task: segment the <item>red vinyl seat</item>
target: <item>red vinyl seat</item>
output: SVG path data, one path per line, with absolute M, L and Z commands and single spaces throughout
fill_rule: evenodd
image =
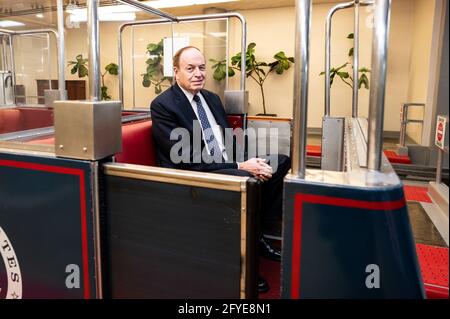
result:
M 21 112 L 17 109 L 2 109 L 4 110 L 0 110 L 0 134 L 13 132 L 15 131 L 19 131 L 20 129 Z
M 26 130 L 46 127 L 53 126 L 53 112 L 51 109 L 39 108 L 13 108 L 9 109 L 0 109 L 0 134 L 4 133 L 8 133 L 21 131 Z
M 154 143 L 151 130 L 152 126 L 151 120 L 146 120 L 137 122 L 122 124 L 122 152 L 115 155 L 116 162 L 122 163 L 143 165 L 156 166 L 156 156 Z M 27 142 L 31 144 L 54 144 L 54 137 L 49 137 L 45 138 L 37 139 Z
M 117 162 L 122 163 L 156 166 L 156 153 L 152 133 L 152 124 L 151 120 L 137 122 L 124 124 L 122 127 L 122 152 L 117 154 L 115 157 Z

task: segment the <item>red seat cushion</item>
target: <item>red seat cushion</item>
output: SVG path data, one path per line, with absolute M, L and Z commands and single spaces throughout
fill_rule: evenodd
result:
M 134 164 L 156 166 L 156 156 L 154 143 L 152 135 L 152 124 L 151 120 L 143 121 L 125 124 L 122 127 L 122 152 L 116 155 L 116 161 L 120 163 Z
M 239 128 L 243 129 L 244 125 L 243 120 L 243 115 L 227 115 L 228 125 L 229 123 L 230 127 L 234 129 Z
M 321 157 L 321 146 L 319 145 L 307 145 L 307 156 Z
M 412 163 L 410 158 L 407 156 L 399 155 L 394 151 L 385 150 L 384 153 L 389 161 L 389 162 L 393 163 L 404 164 L 410 164 Z

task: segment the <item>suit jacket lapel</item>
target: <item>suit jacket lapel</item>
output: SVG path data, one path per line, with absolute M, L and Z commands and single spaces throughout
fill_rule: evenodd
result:
M 180 111 L 184 116 L 189 125 L 188 129 L 192 131 L 193 127 L 193 121 L 198 119 L 197 118 L 193 110 L 191 105 L 188 100 L 186 96 L 176 82 L 172 87 L 174 91 L 175 95 L 175 101 Z
M 205 91 L 203 89 L 201 92 L 207 103 L 217 123 L 218 124 L 224 129 L 228 127 L 227 119 L 222 116 L 218 109 L 220 106 L 221 105 L 216 105 L 212 103 L 212 102 L 209 98 L 207 93 L 203 92 Z

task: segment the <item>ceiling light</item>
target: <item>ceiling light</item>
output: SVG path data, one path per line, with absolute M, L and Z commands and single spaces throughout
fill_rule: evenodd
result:
M 134 12 L 128 12 L 126 13 L 99 13 L 99 21 L 128 21 L 135 20 L 136 16 Z M 69 18 L 71 23 L 82 22 L 86 22 L 87 20 L 87 14 L 85 11 L 84 13 L 70 14 Z
M 101 14 L 123 13 L 136 12 L 140 11 L 139 9 L 126 5 L 117 5 L 113 6 L 108 6 L 98 7 L 98 13 Z M 81 8 L 76 7 L 68 9 L 65 11 L 71 14 L 87 14 L 87 9 L 85 8 Z
M 0 20 L 0 27 L 4 28 L 11 27 L 24 26 L 25 24 L 20 22 L 9 20 Z
M 44 18 L 44 15 L 41 13 L 39 13 L 35 15 L 37 16 L 35 17 L 40 18 Z
M 185 6 L 199 5 L 212 4 L 219 3 L 234 2 L 239 0 L 154 0 L 152 1 L 144 1 L 143 3 L 151 7 L 159 9 L 160 8 L 182 7 Z

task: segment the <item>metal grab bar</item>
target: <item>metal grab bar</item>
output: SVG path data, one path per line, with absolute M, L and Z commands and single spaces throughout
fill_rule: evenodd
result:
M 337 11 L 353 7 L 355 8 L 354 21 L 354 38 L 353 67 L 353 82 L 358 84 L 359 68 L 359 10 L 360 6 L 366 6 L 373 5 L 374 1 L 362 1 L 357 0 L 350 2 L 342 3 L 335 6 L 330 10 L 327 16 L 325 30 L 325 100 L 325 116 L 330 116 L 330 105 L 331 77 L 330 73 L 331 69 L 331 33 L 332 17 Z M 352 107 L 352 116 L 357 118 L 358 112 L 358 85 L 353 84 Z
M 407 124 L 410 123 L 422 123 L 423 125 L 423 120 L 408 120 L 408 111 L 410 106 L 418 106 L 425 107 L 425 103 L 405 103 L 402 105 L 401 112 L 401 119 L 400 136 L 399 145 L 401 146 L 405 146 L 406 142 L 406 132 Z
M 232 12 L 230 13 L 223 13 L 199 15 L 183 16 L 177 18 L 176 22 L 198 21 L 202 21 L 224 19 L 228 19 L 233 17 L 238 18 L 241 22 L 242 27 L 241 30 L 241 56 L 246 56 L 246 41 L 247 25 L 244 16 L 238 13 Z M 119 82 L 119 98 L 123 105 L 124 101 L 123 74 L 122 34 L 124 29 L 129 26 L 159 24 L 172 23 L 166 19 L 153 19 L 151 20 L 146 20 L 124 23 L 119 27 L 118 50 Z M 241 59 L 241 67 L 240 90 L 245 92 L 246 70 L 246 66 L 245 59 Z
M 387 60 L 387 52 L 388 38 L 390 18 L 390 12 L 391 0 L 376 0 L 374 14 L 374 28 L 372 44 L 372 54 L 371 81 L 372 87 L 370 91 L 369 108 L 368 143 L 367 162 L 369 170 L 380 171 L 382 162 L 382 151 L 384 112 Z
M 90 70 L 88 76 L 89 74 L 89 92 L 91 101 L 101 101 L 101 90 L 100 85 L 101 81 L 100 72 L 100 54 L 99 31 L 98 6 L 98 0 L 88 0 L 87 3 L 87 15 L 88 19 L 87 22 L 88 44 L 89 51 L 88 56 Z
M 58 89 L 60 92 L 60 96 L 61 100 L 65 100 L 65 81 L 64 58 L 64 36 L 63 32 L 59 33 L 57 30 L 50 28 L 44 28 L 42 29 L 35 29 L 19 31 L 13 31 L 2 29 L 0 29 L 0 34 L 7 34 L 11 36 L 19 36 L 35 34 L 53 34 L 56 40 L 57 49 L 58 55 L 57 59 L 58 71 Z M 64 26 L 63 21 L 59 21 L 61 18 L 62 4 L 61 0 L 58 0 L 58 27 L 63 31 Z M 12 38 L 10 47 L 11 49 L 12 68 L 13 78 L 14 87 L 16 83 L 15 74 L 14 57 L 14 51 L 12 42 Z
M 308 89 L 309 62 L 310 50 L 310 40 L 311 18 L 312 0 L 296 0 L 296 4 L 295 8 L 296 12 L 295 37 L 295 56 L 296 66 L 294 70 L 294 87 L 293 110 L 293 138 L 292 161 L 292 175 L 305 179 L 306 163 L 306 150 L 307 128 Z
M 164 17 L 172 21 L 178 21 L 177 17 L 159 10 L 141 3 L 137 1 L 133 0 L 116 0 L 119 2 L 127 4 L 134 7 L 142 10 L 148 13 L 157 15 L 161 17 Z

